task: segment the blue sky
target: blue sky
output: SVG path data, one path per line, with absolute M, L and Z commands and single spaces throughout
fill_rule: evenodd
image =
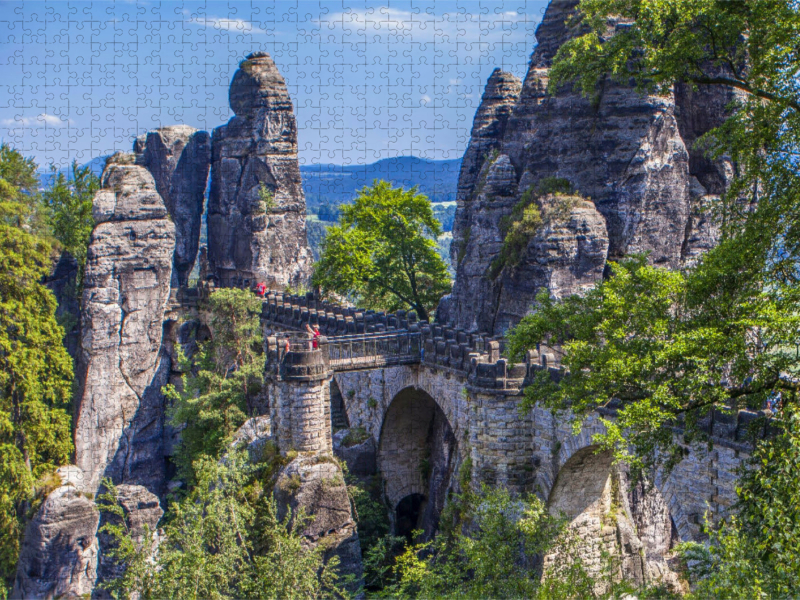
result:
M 485 81 L 496 66 L 523 77 L 535 42 L 534 31 L 548 2 L 519 0 L 491 2 L 384 2 L 127 2 L 0 2 L 0 138 L 35 158 L 40 165 L 85 162 L 97 156 L 130 149 L 134 136 L 159 126 L 182 123 L 210 131 L 232 117 L 227 98 L 228 85 L 240 59 L 254 50 L 266 50 L 273 56 L 290 89 L 298 120 L 301 163 L 364 164 L 392 156 L 415 155 L 439 160 L 462 156 Z

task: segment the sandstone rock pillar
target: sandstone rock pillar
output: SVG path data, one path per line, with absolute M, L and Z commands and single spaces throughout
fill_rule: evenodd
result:
M 118 480 L 132 458 L 130 428 L 158 369 L 165 307 L 169 298 L 175 237 L 175 227 L 168 217 L 164 202 L 156 190 L 153 178 L 145 168 L 134 164 L 134 156 L 121 153 L 110 158 L 102 177 L 101 189 L 94 198 L 93 214 L 97 224 L 90 238 L 84 282 L 81 319 L 81 344 L 77 373 L 81 385 L 78 395 L 75 438 L 76 463 L 86 475 L 87 491 L 96 491 L 103 476 L 111 476 Z M 115 472 L 106 471 L 115 462 Z
M 306 237 L 305 203 L 297 157 L 297 126 L 287 85 L 267 52 L 255 52 L 242 61 L 232 80 L 229 96 L 230 105 L 235 115 L 228 123 L 214 130 L 212 141 L 211 185 L 208 210 L 208 259 L 211 270 L 221 286 L 240 285 L 248 281 L 263 281 L 277 290 L 307 282 L 312 260 Z
M 156 129 L 137 139 L 134 145 L 137 163 L 146 167 L 153 177 L 158 191 L 176 228 L 176 242 L 173 260 L 174 264 L 172 287 L 186 286 L 198 253 L 203 206 L 211 157 L 211 143 L 209 133 L 184 125 L 176 125 Z

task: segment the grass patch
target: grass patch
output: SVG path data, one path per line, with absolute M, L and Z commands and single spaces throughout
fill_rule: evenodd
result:
M 539 182 L 537 186 L 529 186 L 522 195 L 520 201 L 513 207 L 512 212 L 500 221 L 500 231 L 504 238 L 503 246 L 499 255 L 491 262 L 487 271 L 487 276 L 494 281 L 502 272 L 504 268 L 517 266 L 525 254 L 530 240 L 546 225 L 565 220 L 569 215 L 575 203 L 574 191 L 568 180 L 559 178 L 545 178 Z M 553 196 L 552 202 L 542 203 L 544 196 Z
M 349 448 L 360 444 L 366 441 L 371 436 L 364 427 L 356 427 L 350 429 L 344 437 L 342 441 L 342 445 Z

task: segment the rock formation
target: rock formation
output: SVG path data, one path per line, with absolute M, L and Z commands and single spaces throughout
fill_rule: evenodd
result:
M 276 289 L 307 281 L 312 258 L 306 241 L 305 204 L 297 158 L 297 129 L 292 103 L 285 81 L 267 52 L 255 52 L 241 63 L 232 80 L 229 96 L 230 105 L 235 115 L 228 123 L 214 130 L 212 144 L 211 186 L 208 211 L 208 264 L 221 285 L 236 285 L 248 281 L 264 281 Z
M 154 179 L 145 168 L 133 164 L 133 156 L 119 153 L 110 159 L 102 176 L 101 188 L 94 200 L 93 214 L 97 223 L 90 240 L 82 300 L 81 345 L 78 373 L 81 386 L 78 397 L 76 428 L 76 461 L 87 477 L 87 489 L 95 491 L 103 476 L 119 477 L 136 457 L 131 455 L 131 426 L 152 386 L 160 363 L 164 309 L 169 297 L 173 253 L 175 246 L 175 228 L 167 215 L 165 204 L 156 190 Z
M 527 312 L 539 288 L 545 286 L 555 296 L 570 295 L 597 281 L 602 270 L 598 268 L 603 245 L 607 244 L 606 260 L 617 260 L 631 253 L 647 252 L 652 263 L 671 268 L 683 267 L 716 242 L 716 230 L 699 209 L 727 186 L 731 170 L 727 161 L 708 161 L 692 144 L 704 133 L 721 123 L 733 93 L 720 88 L 701 88 L 697 93 L 680 87 L 667 96 L 642 95 L 630 87 L 607 80 L 601 82 L 597 98 L 585 98 L 566 85 L 551 96 L 547 91 L 551 62 L 559 47 L 581 28 L 569 22 L 578 0 L 558 0 L 551 2 L 537 31 L 538 42 L 518 98 L 511 77 L 495 71 L 491 76 L 474 122 L 471 140 L 462 167 L 451 251 L 457 274 L 452 294 L 443 301 L 438 318 L 455 326 L 501 334 Z M 555 259 L 553 239 L 532 240 L 520 263 L 498 274 L 489 268 L 501 250 L 504 235 L 502 223 L 529 188 L 553 177 L 565 180 L 596 209 L 584 204 L 552 234 L 570 255 L 557 258 L 558 269 L 571 275 L 554 277 L 562 283 L 553 286 L 547 265 Z
M 352 515 L 350 501 L 341 468 L 330 453 L 320 453 L 309 456 L 299 456 L 283 468 L 275 484 L 275 495 L 279 518 L 283 519 L 291 512 L 293 518 L 301 513 L 311 518 L 300 532 L 309 547 L 321 545 L 325 550 L 325 561 L 336 555 L 340 561 L 338 572 L 343 576 L 354 575 L 356 588 L 362 577 L 361 549 L 355 522 Z
M 95 535 L 100 516 L 90 494 L 86 494 L 69 482 L 50 493 L 37 513 L 27 527 L 21 549 L 14 586 L 10 597 L 16 599 L 43 598 L 66 598 L 85 597 L 90 594 L 95 581 L 98 555 L 98 544 Z
M 202 213 L 211 155 L 211 145 L 209 133 L 184 125 L 175 125 L 154 130 L 137 139 L 134 145 L 137 164 L 146 167 L 155 180 L 156 189 L 163 200 L 176 229 L 176 238 L 173 262 L 172 287 L 186 286 L 198 253 Z

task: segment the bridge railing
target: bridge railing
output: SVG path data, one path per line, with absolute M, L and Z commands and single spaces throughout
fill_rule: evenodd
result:
M 400 331 L 380 334 L 365 334 L 340 336 L 325 338 L 320 338 L 320 348 L 327 353 L 330 367 L 334 370 L 348 370 L 414 363 L 420 361 L 421 349 L 421 338 L 419 332 Z

